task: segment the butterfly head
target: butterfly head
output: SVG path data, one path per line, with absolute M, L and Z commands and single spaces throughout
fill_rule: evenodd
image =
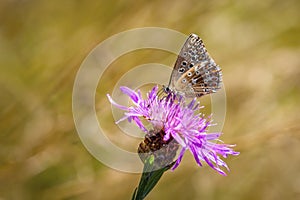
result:
M 163 85 L 163 91 L 167 94 L 171 93 L 172 91 L 169 86 L 167 86 Z

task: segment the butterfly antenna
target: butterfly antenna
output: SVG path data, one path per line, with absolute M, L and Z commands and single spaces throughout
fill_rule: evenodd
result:
M 160 99 L 161 97 L 164 93 L 164 88 L 163 87 L 158 91 L 157 95 Z

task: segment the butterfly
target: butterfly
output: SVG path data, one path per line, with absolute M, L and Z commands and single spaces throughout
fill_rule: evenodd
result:
M 191 98 L 196 97 L 200 97 L 207 94 L 215 93 L 220 87 L 222 80 L 222 76 L 221 69 L 209 55 L 201 38 L 195 34 L 191 34 L 187 39 L 184 44 L 178 56 L 172 72 L 168 86 L 164 86 L 164 92 L 167 94 L 171 92 L 179 95 L 185 97 Z

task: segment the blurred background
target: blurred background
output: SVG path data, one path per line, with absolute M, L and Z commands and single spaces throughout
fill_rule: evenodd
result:
M 108 168 L 90 155 L 81 142 L 75 128 L 72 115 L 72 89 L 76 74 L 83 60 L 96 45 L 112 35 L 129 29 L 148 26 L 155 26 L 173 29 L 186 34 L 197 33 L 204 41 L 209 52 L 222 68 L 227 97 L 227 115 L 221 139 L 227 143 L 237 144 L 236 150 L 241 152 L 240 156 L 225 159 L 231 170 L 225 178 L 206 166 L 199 168 L 188 152 L 177 170 L 166 173 L 147 199 L 262 199 L 300 199 L 300 106 L 300 1 L 294 0 L 283 1 L 273 0 L 234 1 L 230 0 L 192 1 L 120 1 L 32 0 L 1 0 L 0 5 L 0 107 L 0 199 L 129 199 L 138 183 L 140 175 L 124 173 Z M 108 78 L 100 81 L 101 85 L 96 96 L 96 108 L 106 120 L 104 124 L 108 136 L 120 146 L 135 151 L 139 141 L 128 136 L 126 140 L 117 140 L 123 134 L 114 123 L 105 94 L 112 92 L 114 85 L 122 75 L 132 68 L 143 63 L 158 62 L 172 67 L 177 56 L 167 52 L 155 50 L 141 50 L 124 55 L 111 65 L 105 73 Z

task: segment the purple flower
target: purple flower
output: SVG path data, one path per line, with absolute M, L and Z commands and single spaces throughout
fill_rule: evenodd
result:
M 183 147 L 176 162 L 172 168 L 173 170 L 178 167 L 186 150 L 189 150 L 193 155 L 198 165 L 202 166 L 202 161 L 204 161 L 211 167 L 223 175 L 227 175 L 220 167 L 225 167 L 228 171 L 229 169 L 226 163 L 219 157 L 221 156 L 225 158 L 229 155 L 236 155 L 240 154 L 232 149 L 235 145 L 223 144 L 221 140 L 218 139 L 222 133 L 207 133 L 207 127 L 211 126 L 211 121 L 200 114 L 195 113 L 201 108 L 194 98 L 190 103 L 186 104 L 184 99 L 180 97 L 177 97 L 172 93 L 165 97 L 161 98 L 157 95 L 158 87 L 156 86 L 147 94 L 147 98 L 143 99 L 139 90 L 136 92 L 127 87 L 120 87 L 121 91 L 130 97 L 134 105 L 128 107 L 117 104 L 109 95 L 107 95 L 111 103 L 118 108 L 126 111 L 124 117 L 120 119 L 117 123 L 126 119 L 130 121 L 134 121 L 141 130 L 148 133 L 148 131 L 140 119 L 144 118 L 151 123 L 154 129 L 159 130 L 164 130 L 165 135 L 163 139 L 166 141 L 172 137 Z

